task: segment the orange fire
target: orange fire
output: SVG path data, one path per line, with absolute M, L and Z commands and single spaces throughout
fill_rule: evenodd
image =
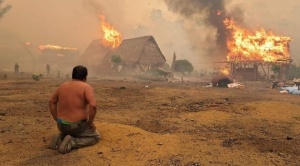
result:
M 229 50 L 227 57 L 227 61 L 235 61 L 239 62 L 244 61 L 257 61 L 274 62 L 281 59 L 290 59 L 290 55 L 289 44 L 292 40 L 292 37 L 281 36 L 277 36 L 272 33 L 274 32 L 267 32 L 263 29 L 253 32 L 251 32 L 236 25 L 234 21 L 229 19 L 225 19 L 224 23 L 227 29 L 231 33 L 231 37 L 227 39 L 227 46 Z
M 228 68 L 220 68 L 219 71 L 221 74 L 228 75 L 230 74 L 230 69 Z
M 105 21 L 105 17 L 104 16 L 100 16 L 101 22 L 101 30 L 103 31 L 104 35 L 103 40 L 102 38 L 102 42 L 105 46 L 109 46 L 113 48 L 118 48 L 122 41 L 121 37 L 121 33 L 116 30 L 115 28 Z
M 42 45 L 38 46 L 38 49 L 41 51 L 56 50 L 65 50 L 74 51 L 79 50 L 77 48 L 67 47 L 63 47 L 55 45 L 51 45 L 47 44 L 49 45 Z

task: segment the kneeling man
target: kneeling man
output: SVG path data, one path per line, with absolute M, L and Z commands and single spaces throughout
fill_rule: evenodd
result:
M 100 135 L 96 129 L 94 124 L 94 120 L 96 113 L 96 100 L 94 94 L 93 89 L 90 85 L 86 83 L 88 72 L 86 67 L 80 65 L 73 68 L 72 75 L 72 80 L 62 83 L 54 93 L 52 97 L 49 102 L 49 106 L 50 112 L 52 116 L 57 123 L 57 126 L 60 132 L 60 134 L 53 137 L 48 147 L 48 148 L 56 150 L 63 154 L 70 152 L 73 149 L 79 148 L 96 144 L 100 139 Z

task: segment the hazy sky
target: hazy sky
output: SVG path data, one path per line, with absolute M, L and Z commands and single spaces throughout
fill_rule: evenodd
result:
M 3 48 L 22 48 L 21 42 L 30 42 L 33 47 L 43 44 L 50 44 L 78 48 L 82 54 L 92 40 L 101 38 L 100 23 L 98 16 L 100 13 L 106 17 L 106 21 L 116 27 L 121 33 L 124 39 L 148 35 L 153 35 L 166 58 L 170 64 L 174 50 L 176 52 L 178 59 L 188 59 L 197 66 L 206 63 L 205 57 L 216 39 L 212 36 L 216 33 L 214 28 L 204 25 L 203 20 L 206 17 L 197 17 L 197 20 L 184 17 L 178 13 L 169 10 L 165 2 L 169 0 L 5 0 L 1 6 L 10 5 L 13 7 L 0 19 L 0 59 L 8 59 L 4 53 Z M 299 63 L 300 57 L 299 53 L 300 51 L 299 45 L 300 35 L 297 30 L 300 29 L 300 23 L 297 21 L 300 16 L 300 1 L 296 0 L 283 1 L 279 0 L 266 1 L 256 0 L 247 1 L 243 0 L 223 0 L 227 11 L 239 11 L 239 15 L 243 21 L 243 26 L 250 28 L 263 28 L 267 30 L 272 30 L 275 34 L 293 37 L 291 48 L 292 59 Z

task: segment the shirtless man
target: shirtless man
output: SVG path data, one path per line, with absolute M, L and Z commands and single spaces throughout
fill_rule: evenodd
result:
M 56 150 L 63 154 L 70 152 L 72 148 L 73 149 L 79 148 L 96 144 L 100 139 L 100 135 L 97 130 L 93 122 L 96 114 L 96 102 L 93 91 L 92 87 L 88 84 L 86 82 L 88 72 L 86 67 L 82 66 L 77 66 L 73 68 L 72 76 L 72 80 L 62 83 L 59 87 L 54 93 L 52 97 L 49 102 L 49 108 L 52 116 L 57 123 L 57 126 L 60 132 L 60 134 L 53 137 L 48 147 L 48 148 Z

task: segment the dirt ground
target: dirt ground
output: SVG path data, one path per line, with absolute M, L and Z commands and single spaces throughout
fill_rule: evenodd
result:
M 109 79 L 91 79 L 87 82 L 93 86 L 98 103 L 98 110 L 95 123 L 102 137 L 101 141 L 93 146 L 75 150 L 65 155 L 59 154 L 57 151 L 46 149 L 52 135 L 57 133 L 56 123 L 52 118 L 48 110 L 48 101 L 53 92 L 65 79 L 43 79 L 39 81 L 23 78 L 0 78 L 0 157 L 1 165 L 80 165 L 119 166 L 123 165 L 134 166 L 186 166 L 233 165 L 237 166 L 254 165 L 300 165 L 300 95 L 281 94 L 278 89 L 271 89 L 271 82 L 244 82 L 246 89 L 240 89 L 203 87 L 204 83 L 198 82 L 172 82 L 135 81 L 126 79 L 113 80 Z

